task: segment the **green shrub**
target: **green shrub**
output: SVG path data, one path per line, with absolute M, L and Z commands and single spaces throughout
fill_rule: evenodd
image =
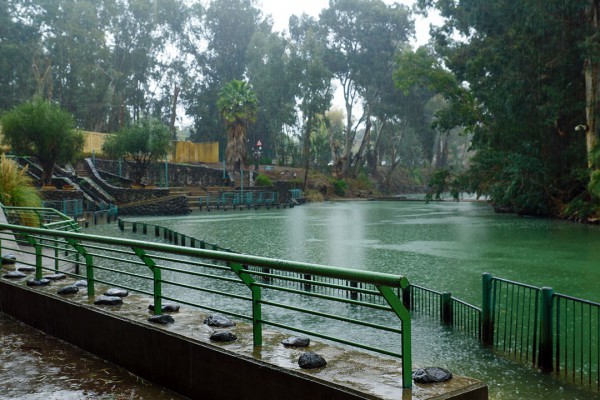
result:
M 41 207 L 42 203 L 41 199 L 31 179 L 27 174 L 27 168 L 20 168 L 16 162 L 2 155 L 0 159 L 0 201 L 4 206 L 27 207 Z M 33 214 L 21 213 L 21 225 L 35 226 L 39 226 L 38 218 Z
M 261 174 L 260 174 L 256 177 L 255 184 L 257 186 L 272 186 L 273 184 L 271 180 L 268 176 Z
M 348 185 L 343 179 L 333 180 L 334 192 L 335 194 L 342 197 L 345 196 Z

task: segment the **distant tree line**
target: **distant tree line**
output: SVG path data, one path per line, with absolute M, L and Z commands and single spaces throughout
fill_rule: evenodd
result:
M 169 127 L 172 136 L 182 109 L 193 124 L 188 133 L 192 141 L 218 140 L 222 149 L 228 146 L 237 152 L 222 156 L 234 163 L 251 155 L 282 164 L 318 168 L 340 180 L 364 173 L 379 174 L 385 185 L 397 168 L 413 170 L 425 167 L 439 170 L 432 181 L 431 197 L 444 191 L 469 192 L 487 196 L 499 207 L 525 214 L 556 216 L 581 220 L 596 219 L 600 192 L 600 151 L 596 145 L 599 127 L 598 107 L 600 96 L 600 0 L 564 1 L 417 0 L 419 13 L 436 8 L 446 20 L 442 26 L 432 29 L 432 41 L 426 46 L 415 50 L 408 44 L 414 33 L 414 13 L 405 6 L 376 0 L 332 0 L 316 19 L 306 15 L 292 16 L 284 32 L 274 31 L 271 17 L 262 13 L 257 0 L 215 0 L 211 1 L 155 0 L 0 0 L 0 113 L 36 96 L 54 101 L 73 115 L 78 128 L 111 133 L 151 117 Z M 235 96 L 226 89 L 233 84 L 253 100 L 242 119 L 228 114 Z M 335 88 L 343 93 L 344 110 L 331 108 Z M 261 153 L 254 147 L 261 140 Z

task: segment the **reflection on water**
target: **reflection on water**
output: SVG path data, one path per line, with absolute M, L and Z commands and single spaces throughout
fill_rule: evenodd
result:
M 558 292 L 600 302 L 597 284 L 600 274 L 600 254 L 597 250 L 600 228 L 592 226 L 584 226 L 562 222 L 494 214 L 487 205 L 475 203 L 440 203 L 427 205 L 416 202 L 344 202 L 336 203 L 312 204 L 285 210 L 196 213 L 186 217 L 142 218 L 136 219 L 167 227 L 187 235 L 249 254 L 406 275 L 410 281 L 433 289 L 452 292 L 454 296 L 480 306 L 482 272 L 488 272 L 497 276 L 538 286 L 551 286 Z M 595 398 L 591 394 L 561 384 L 552 378 L 482 350 L 477 342 L 441 327 L 437 323 L 417 318 L 413 327 L 413 356 L 415 367 L 433 365 L 450 368 L 456 374 L 476 377 L 488 382 L 492 399 L 533 399 L 546 400 Z M 90 233 L 120 235 L 115 225 L 92 227 Z M 369 341 L 386 341 L 386 337 L 368 337 Z

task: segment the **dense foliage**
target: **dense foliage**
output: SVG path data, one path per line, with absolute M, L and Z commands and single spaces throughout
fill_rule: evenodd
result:
M 42 182 L 49 186 L 52 182 L 52 177 L 55 163 L 62 163 L 73 161 L 79 154 L 83 147 L 83 135 L 74 129 L 75 125 L 72 115 L 58 105 L 37 97 L 32 101 L 26 102 L 3 114 L 0 120 L 4 143 L 9 145 L 13 153 L 18 155 L 35 156 L 43 170 Z
M 175 132 L 175 126 L 190 121 L 185 131 L 193 141 L 220 141 L 221 157 L 235 166 L 260 141 L 262 155 L 282 165 L 303 166 L 317 168 L 339 179 L 349 179 L 367 172 L 388 186 L 397 170 L 415 177 L 428 168 L 447 171 L 433 175 L 432 194 L 445 188 L 441 182 L 452 182 L 454 188 L 489 196 L 498 207 L 526 214 L 556 216 L 584 220 L 596 213 L 600 164 L 588 159 L 600 132 L 600 0 L 520 0 L 417 0 L 421 12 L 435 7 L 446 21 L 434 30 L 429 46 L 414 50 L 409 43 L 414 31 L 414 16 L 406 6 L 381 0 L 331 0 L 317 17 L 292 15 L 285 30 L 275 32 L 270 16 L 262 14 L 259 0 L 27 0 L 0 0 L 0 111 L 7 110 L 35 95 L 55 102 L 74 115 L 78 128 L 112 133 L 151 116 Z M 255 94 L 257 107 L 243 133 L 231 141 L 232 125 L 223 116 L 223 88 L 232 81 L 245 82 Z M 336 88 L 341 92 L 344 110 L 330 109 Z
M 147 169 L 152 163 L 164 158 L 168 155 L 171 143 L 171 134 L 166 126 L 159 121 L 151 119 L 143 119 L 138 122 L 122 129 L 115 135 L 108 137 L 105 141 L 102 149 L 104 153 L 115 159 L 122 157 L 132 168 L 132 180 L 134 184 L 141 184 Z
M 488 197 L 498 206 L 524 214 L 557 216 L 566 212 L 568 204 L 584 195 L 589 177 L 585 135 L 574 128 L 586 122 L 586 82 L 582 72 L 589 56 L 589 40 L 598 41 L 590 36 L 591 27 L 585 13 L 592 2 L 567 2 L 560 0 L 536 1 L 532 0 L 483 2 L 475 0 L 445 1 L 420 0 L 422 7 L 435 6 L 448 21 L 434 33 L 436 51 L 444 66 L 452 72 L 458 85 L 436 88 L 448 98 L 450 112 L 438 114 L 437 123 L 449 127 L 463 125 L 474 134 L 471 145 L 476 154 L 462 180 L 463 188 Z M 454 98 L 457 88 L 467 92 L 473 100 L 457 103 L 469 107 L 456 110 Z M 436 77 L 430 75 L 427 82 L 434 87 Z
M 20 168 L 16 162 L 8 158 L 3 154 L 0 159 L 0 203 L 5 206 L 26 207 L 41 207 L 42 201 L 36 189 L 33 185 L 32 180 L 27 173 L 27 168 Z

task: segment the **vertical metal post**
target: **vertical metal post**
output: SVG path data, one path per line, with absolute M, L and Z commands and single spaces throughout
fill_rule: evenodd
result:
M 95 168 L 95 151 L 96 150 L 92 149 L 92 163 L 94 166 Z
M 120 218 L 118 218 L 118 226 L 121 231 L 124 231 L 124 221 Z
M 492 293 L 491 289 L 492 283 L 492 275 L 488 273 L 484 273 L 482 277 L 482 306 L 481 325 L 482 323 L 481 332 L 481 339 L 483 344 L 491 346 L 493 342 L 493 335 L 492 316 L 491 303 Z
M 246 272 L 246 267 L 241 264 L 228 262 L 227 264 L 229 267 L 242 281 L 251 291 L 252 299 L 252 309 L 253 331 L 253 342 L 254 346 L 262 346 L 262 318 L 261 295 L 261 288 L 255 284 L 255 282 L 251 275 Z
M 552 326 L 553 320 L 553 289 L 545 286 L 542 290 L 540 316 L 540 339 L 539 346 L 538 367 L 544 372 L 552 372 L 553 368 L 552 362 L 553 344 Z
M 123 158 L 119 157 L 118 162 L 118 173 L 119 177 L 122 177 L 122 159 Z
M 54 251 L 54 268 L 56 273 L 60 272 L 59 271 L 59 246 L 58 241 L 55 242 Z
M 165 187 L 167 188 L 169 187 L 169 183 L 168 166 L 168 161 L 169 160 L 165 159 Z
M 153 274 L 153 279 L 154 315 L 162 315 L 162 284 L 161 269 L 157 265 L 154 260 L 147 255 L 143 249 L 135 248 L 131 248 L 141 260 L 149 267 Z
M 451 326 L 453 325 L 452 297 L 450 292 L 446 292 L 442 294 L 441 301 L 441 308 L 440 312 L 442 325 L 446 325 Z
M 412 346 L 411 331 L 411 319 L 410 314 L 404 306 L 399 298 L 390 287 L 384 286 L 377 286 L 377 288 L 400 320 L 402 324 L 402 341 L 401 345 L 402 349 L 402 376 L 403 388 L 412 388 L 412 354 L 411 350 Z
M 402 290 L 402 300 L 403 304 L 409 312 L 412 308 L 411 295 L 411 287 L 410 285 L 403 289 Z
M 155 236 L 158 237 L 160 236 L 160 231 L 159 226 L 155 225 Z

